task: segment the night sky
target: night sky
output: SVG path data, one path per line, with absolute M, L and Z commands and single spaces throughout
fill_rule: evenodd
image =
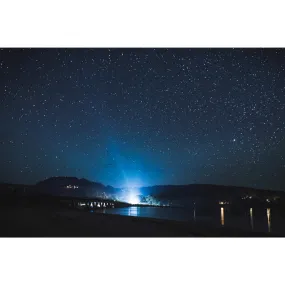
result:
M 208 183 L 285 190 L 285 50 L 279 49 L 0 49 L 0 120 L 0 182 L 34 183 L 51 176 L 72 176 L 81 177 L 117 187 L 144 186 L 162 184 Z

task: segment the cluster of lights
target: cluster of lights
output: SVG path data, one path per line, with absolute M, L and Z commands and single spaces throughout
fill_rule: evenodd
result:
M 230 203 L 227 201 L 220 201 L 219 204 L 222 205 L 228 205 Z
M 161 206 L 162 204 L 160 202 L 156 201 L 155 202 L 153 198 L 150 202 L 146 199 L 141 199 L 141 193 L 139 189 L 140 188 L 134 187 L 125 187 L 127 188 L 123 188 L 122 191 L 121 195 L 118 197 L 117 196 L 117 200 L 126 202 L 127 203 L 133 205 L 146 205 Z
M 108 207 L 108 203 L 98 202 L 96 206 L 95 204 L 94 207 L 100 208 L 101 207 L 107 207 L 107 205 Z M 86 203 L 83 203 L 79 202 L 78 205 L 81 206 L 86 206 Z M 111 208 L 114 208 L 114 204 L 112 203 L 109 204 L 109 205 L 113 207 Z M 90 207 L 93 208 L 93 204 L 91 202 Z
M 71 189 L 75 189 L 80 187 L 76 185 L 75 185 L 68 185 L 64 188 Z
M 252 196 L 246 196 L 241 198 L 244 200 L 247 199 L 252 199 Z

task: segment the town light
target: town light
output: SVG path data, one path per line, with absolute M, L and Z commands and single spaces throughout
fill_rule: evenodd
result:
M 131 192 L 128 198 L 128 203 L 133 204 L 139 204 L 140 200 L 139 200 L 138 196 L 132 193 Z
M 139 189 L 135 187 L 127 187 L 126 189 L 125 187 L 125 192 L 126 190 L 123 200 L 130 204 L 139 204 L 140 202 L 139 193 Z

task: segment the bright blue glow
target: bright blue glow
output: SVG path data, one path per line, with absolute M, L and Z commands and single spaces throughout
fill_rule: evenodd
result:
M 127 188 L 126 191 L 127 192 L 126 195 L 125 199 L 126 201 L 127 202 L 131 204 L 139 204 L 140 202 L 139 195 L 138 197 L 139 193 L 139 190 L 136 188 Z
M 128 198 L 128 203 L 133 204 L 139 204 L 140 202 L 140 201 L 139 197 L 131 193 L 129 197 Z

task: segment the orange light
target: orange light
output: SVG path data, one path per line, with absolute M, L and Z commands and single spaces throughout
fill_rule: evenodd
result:
M 224 226 L 224 209 L 225 208 L 221 207 L 221 225 Z
M 271 232 L 271 209 L 269 208 L 267 208 L 267 214 L 268 228 L 268 232 Z
M 250 208 L 250 218 L 251 228 L 253 231 L 253 210 L 254 209 Z

